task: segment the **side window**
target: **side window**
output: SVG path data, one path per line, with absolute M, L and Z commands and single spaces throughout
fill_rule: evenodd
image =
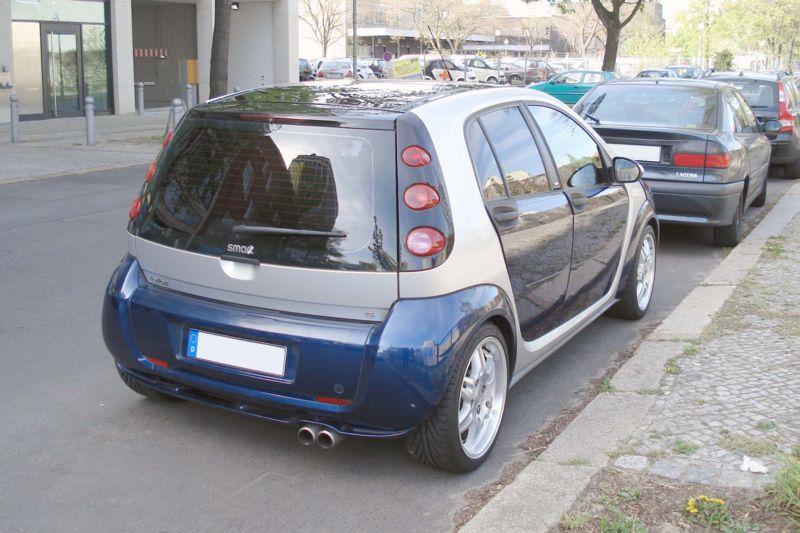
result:
M 735 96 L 727 95 L 726 99 L 733 113 L 733 124 L 736 132 L 741 132 L 745 131 L 746 126 L 744 120 L 744 115 L 741 109 L 741 105 L 738 100 Z
M 604 167 L 598 146 L 590 135 L 573 120 L 565 114 L 550 108 L 539 106 L 528 106 L 529 109 L 546 139 L 563 182 L 568 187 L 588 186 L 609 183 L 608 173 Z
M 519 108 L 513 107 L 490 112 L 480 118 L 488 139 L 493 147 L 500 167 L 506 180 L 511 196 L 522 196 L 535 193 L 550 192 L 550 188 L 543 161 L 530 130 Z
M 750 107 L 748 103 L 740 93 L 736 92 L 736 97 L 739 101 L 744 113 L 746 120 L 746 124 L 750 133 L 758 133 L 757 120 Z
M 599 83 L 603 82 L 603 75 L 598 73 L 586 73 L 584 75 L 583 84 L 595 83 Z
M 475 120 L 466 129 L 466 140 L 482 194 L 485 201 L 503 198 L 507 196 L 499 168 L 487 140 L 479 123 Z

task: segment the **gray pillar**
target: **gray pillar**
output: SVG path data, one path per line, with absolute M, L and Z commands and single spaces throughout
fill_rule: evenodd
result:
M 86 130 L 86 144 L 89 146 L 94 146 L 95 142 L 94 119 L 94 101 L 93 97 L 89 96 L 85 98 L 85 108 Z
M 134 85 L 136 85 L 136 106 L 138 115 L 144 115 L 144 82 L 138 82 Z
M 182 116 L 183 112 L 183 106 L 182 102 L 180 98 L 175 98 L 172 102 L 172 107 L 171 111 L 172 117 L 172 128 L 174 129 L 178 124 Z
M 14 143 L 19 142 L 20 135 L 19 128 L 19 109 L 18 98 L 14 93 L 10 97 L 10 109 L 11 131 L 11 142 Z
M 191 109 L 194 105 L 194 86 L 190 84 L 186 84 L 185 89 L 186 97 L 186 105 L 187 109 Z

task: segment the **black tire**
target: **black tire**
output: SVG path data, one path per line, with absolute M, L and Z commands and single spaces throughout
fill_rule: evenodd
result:
M 768 181 L 768 177 L 765 177 L 759 194 L 753 201 L 751 205 L 757 207 L 762 207 L 766 204 Z
M 783 166 L 783 177 L 786 179 L 796 179 L 800 178 L 800 157 L 797 158 L 794 163 Z
M 182 399 L 163 393 L 152 388 L 135 380 L 118 368 L 118 372 L 125 385 L 136 393 L 156 401 L 169 402 L 176 402 L 183 401 Z
M 458 428 L 458 415 L 462 381 L 473 351 L 486 338 L 493 337 L 499 340 L 507 357 L 508 352 L 505 340 L 500 330 L 494 324 L 486 323 L 472 334 L 461 352 L 456 355 L 459 359 L 440 402 L 427 421 L 414 430 L 405 440 L 406 449 L 421 463 L 447 471 L 456 472 L 469 472 L 479 467 L 491 453 L 502 425 L 502 414 L 499 422 L 500 426 L 491 444 L 481 457 L 474 459 L 469 457 L 464 453 Z M 508 380 L 505 384 L 507 395 Z
M 739 206 L 734 215 L 733 221 L 729 225 L 713 228 L 713 241 L 716 246 L 723 247 L 735 247 L 741 241 L 741 222 L 743 217 L 744 205 L 744 193 L 739 200 Z
M 653 249 L 653 253 L 656 254 L 653 276 L 653 281 L 655 278 L 655 269 L 657 265 L 657 245 L 653 228 L 648 224 L 643 233 L 637 245 L 637 251 L 633 259 L 633 270 L 629 273 L 619 301 L 614 306 L 609 309 L 608 314 L 620 318 L 631 320 L 637 320 L 643 317 L 646 313 L 652 300 L 652 287 L 646 304 L 642 307 L 639 302 L 638 295 L 638 279 L 636 269 L 640 259 L 640 255 L 643 253 L 642 246 L 648 234 L 656 245 Z
M 522 78 L 520 76 L 516 75 L 511 75 L 510 78 L 510 83 L 517 83 L 521 82 Z

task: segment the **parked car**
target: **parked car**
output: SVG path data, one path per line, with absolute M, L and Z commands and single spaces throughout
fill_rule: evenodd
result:
M 672 65 L 665 68 L 672 71 L 680 78 L 685 79 L 694 79 L 699 78 L 703 75 L 703 70 L 699 67 L 695 66 L 683 65 Z
M 464 60 L 464 65 L 476 73 L 477 81 L 485 83 L 496 84 L 506 84 L 506 78 L 505 74 L 501 69 L 490 66 L 483 58 L 469 58 Z
M 117 267 L 106 290 L 102 316 L 104 339 L 123 381 L 136 392 L 153 399 L 184 399 L 299 427 L 300 442 L 330 449 L 345 437 L 406 438 L 407 449 L 420 461 L 451 471 L 476 469 L 490 453 L 502 423 L 509 387 L 606 310 L 634 320 L 645 314 L 651 301 L 656 263 L 658 226 L 649 192 L 639 180 L 642 168 L 632 160 L 612 158 L 603 141 L 580 118 L 548 96 L 524 89 L 430 82 L 362 84 L 300 84 L 261 88 L 217 99 L 190 109 L 151 169 L 129 213 L 128 252 Z
M 558 69 L 542 59 L 528 58 L 526 63 L 525 58 L 517 58 L 512 62 L 516 65 L 524 69 L 527 65 L 528 71 L 528 83 L 542 82 L 547 80 L 559 73 Z
M 789 77 L 748 72 L 716 72 L 710 78 L 714 80 L 731 84 L 741 92 L 755 115 L 758 122 L 762 124 L 769 120 L 780 120 L 781 130 L 777 137 L 772 140 L 772 153 L 770 163 L 775 166 L 782 167 L 783 175 L 788 178 L 800 178 L 800 99 L 796 88 Z
M 327 80 L 332 79 L 337 79 L 352 78 L 353 74 L 351 61 L 344 59 L 325 59 L 321 61 L 316 74 L 316 79 L 323 79 Z
M 311 63 L 308 59 L 299 58 L 299 81 L 309 81 L 314 80 L 314 72 L 312 69 Z
M 766 198 L 770 148 L 769 137 L 774 137 L 780 129 L 780 123 L 773 120 L 760 125 L 739 92 L 728 84 L 702 80 L 640 80 L 611 81 L 592 90 L 574 107 L 577 113 L 591 122 L 594 128 L 611 146 L 616 154 L 635 159 L 644 166 L 644 179 L 652 189 L 659 221 L 713 227 L 714 242 L 720 246 L 735 246 L 740 241 L 743 212 L 751 205 L 763 206 Z
M 506 62 L 500 62 L 495 64 L 504 74 L 509 84 L 516 85 L 538 81 L 541 77 L 538 69 L 532 66 L 528 68 L 527 73 L 524 68 L 514 63 Z M 494 66 L 491 62 L 489 66 Z
M 452 60 L 446 59 L 435 59 L 427 62 L 423 71 L 424 78 L 431 80 L 445 81 L 478 82 L 477 74 L 469 68 L 455 64 Z
M 617 78 L 616 74 L 612 72 L 582 70 L 580 71 L 567 71 L 545 82 L 529 85 L 528 88 L 537 90 L 551 95 L 567 104 L 576 104 L 584 94 L 586 94 L 590 89 L 603 82 Z
M 667 69 L 647 69 L 639 72 L 636 76 L 636 78 L 678 78 L 678 76 L 673 70 Z

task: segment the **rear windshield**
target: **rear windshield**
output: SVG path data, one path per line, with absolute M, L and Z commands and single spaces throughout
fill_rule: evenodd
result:
M 777 109 L 777 94 L 775 82 L 741 79 L 715 79 L 715 81 L 723 81 L 738 89 L 752 109 Z
M 184 121 L 161 162 L 156 176 L 146 191 L 141 216 L 130 230 L 139 237 L 179 249 L 210 255 L 237 255 L 269 264 L 345 270 L 396 271 L 397 244 L 396 233 L 396 194 L 394 132 L 283 124 L 254 121 L 207 118 L 196 112 Z
M 696 69 L 692 67 L 670 67 L 669 70 L 672 70 L 679 78 L 692 79 L 696 74 Z
M 324 70 L 350 70 L 350 63 L 341 61 L 324 61 L 321 68 Z
M 624 125 L 702 130 L 712 130 L 716 127 L 717 115 L 717 95 L 714 89 L 699 87 L 684 87 L 667 85 L 635 84 L 620 84 L 616 85 L 602 85 L 588 95 L 575 110 L 592 125 Z

